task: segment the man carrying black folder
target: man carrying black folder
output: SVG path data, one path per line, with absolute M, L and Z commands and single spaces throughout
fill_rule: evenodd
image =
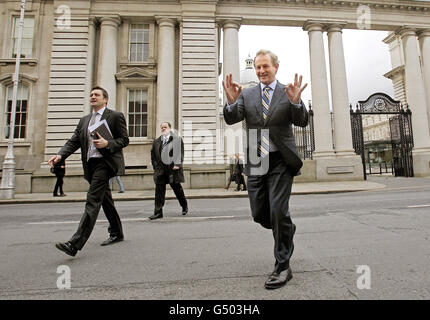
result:
M 90 96 L 90 102 L 93 112 L 81 118 L 72 137 L 66 143 L 57 154 L 47 162 L 52 166 L 56 163 L 68 157 L 81 147 L 81 157 L 85 178 L 90 184 L 84 212 L 77 231 L 68 242 L 55 244 L 56 248 L 74 257 L 78 250 L 82 250 L 94 227 L 101 206 L 110 224 L 108 230 L 110 237 L 100 245 L 109 245 L 123 240 L 124 238 L 121 221 L 114 204 L 109 186 L 109 179 L 115 176 L 124 174 L 125 167 L 122 149 L 128 145 L 129 141 L 126 122 L 123 113 L 107 109 L 108 95 L 105 89 L 97 86 L 92 89 Z M 111 134 L 104 137 L 102 131 L 95 132 L 96 136 L 91 134 L 90 128 L 97 127 L 98 122 L 105 122 L 106 128 Z

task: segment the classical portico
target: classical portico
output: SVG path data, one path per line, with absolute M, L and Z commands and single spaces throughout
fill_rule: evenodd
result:
M 366 3 L 371 13 L 370 21 L 361 18 L 356 1 L 297 1 L 199 0 L 123 1 L 119 7 L 115 1 L 65 0 L 29 1 L 27 16 L 34 21 L 31 57 L 22 58 L 22 74 L 35 80 L 28 84 L 28 107 L 26 136 L 20 138 L 16 145 L 17 167 L 36 173 L 29 183 L 32 192 L 41 192 L 44 185 L 40 180 L 47 172 L 46 162 L 72 134 L 80 118 L 89 111 L 88 94 L 91 87 L 97 84 L 106 87 L 110 96 L 109 106 L 125 114 L 130 134 L 130 146 L 125 149 L 126 166 L 138 171 L 128 171 L 132 175 L 150 183 L 144 188 L 152 188 L 150 157 L 150 149 L 153 141 L 159 134 L 159 121 L 169 121 L 184 138 L 187 180 L 192 188 L 222 185 L 225 177 L 223 160 L 230 150 L 219 148 L 220 134 L 219 108 L 220 88 L 219 78 L 231 72 L 234 79 L 240 80 L 239 43 L 240 27 L 244 25 L 287 26 L 302 27 L 309 37 L 312 105 L 314 113 L 315 149 L 313 160 L 306 160 L 304 169 L 311 172 L 309 180 L 347 180 L 363 178 L 361 164 L 353 152 L 349 114 L 349 104 L 343 44 L 343 30 L 363 28 L 357 21 L 367 22 L 366 28 L 394 32 L 386 42 L 395 41 L 400 50 L 398 61 L 405 60 L 385 75 L 393 79 L 396 92 L 412 110 L 413 132 L 415 145 L 413 154 L 415 174 L 421 176 L 430 175 L 430 1 L 391 0 L 383 2 L 370 0 Z M 7 79 L 13 72 L 13 29 L 14 17 L 19 16 L 19 1 L 0 2 L 0 28 L 5 31 L 0 36 L 0 79 Z M 70 26 L 57 23 L 63 14 L 59 6 L 67 6 L 71 13 Z M 6 93 L 10 82 L 2 81 L 0 91 L 0 105 L 6 106 Z M 69 158 L 68 166 L 74 163 L 79 171 L 79 153 Z M 6 153 L 4 136 L 0 148 L 0 156 Z M 325 49 L 328 53 L 330 69 L 326 68 Z M 196 169 L 200 164 L 209 167 L 201 172 Z M 328 48 L 324 48 L 324 36 L 328 36 Z M 237 125 L 223 129 L 240 129 L 241 123 Z M 4 132 L 4 124 L 0 123 L 0 132 Z

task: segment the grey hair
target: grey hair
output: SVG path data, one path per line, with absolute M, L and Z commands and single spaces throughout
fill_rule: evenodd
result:
M 271 59 L 273 66 L 277 66 L 279 64 L 279 60 L 276 54 L 275 54 L 269 50 L 261 49 L 256 53 L 256 55 L 254 59 L 254 67 L 255 65 L 255 60 L 258 56 L 263 55 L 268 55 Z

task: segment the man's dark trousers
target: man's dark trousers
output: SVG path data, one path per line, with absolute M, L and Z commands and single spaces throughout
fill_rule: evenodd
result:
M 90 186 L 89 190 L 87 194 L 87 199 L 84 213 L 82 217 L 77 231 L 71 238 L 70 243 L 79 250 L 82 249 L 89 237 L 94 227 L 101 207 L 103 207 L 103 210 L 110 224 L 108 231 L 111 236 L 122 236 L 123 234 L 121 221 L 113 201 L 111 191 L 109 187 L 109 179 L 115 175 L 115 174 L 103 158 L 91 158 L 88 163 L 88 170 Z
M 259 223 L 265 228 L 272 229 L 274 240 L 275 269 L 278 273 L 289 268 L 289 262 L 294 249 L 293 237 L 295 230 L 295 226 L 292 222 L 289 211 L 289 199 L 291 194 L 292 184 L 294 178 L 288 170 L 282 157 L 279 152 L 270 152 L 269 157 L 269 167 L 268 172 L 264 175 L 256 176 L 248 175 L 248 192 L 252 214 L 254 221 Z
M 163 214 L 163 207 L 165 203 L 166 185 L 170 181 L 168 174 L 169 170 L 168 166 L 164 165 L 164 179 L 166 183 L 156 184 L 155 197 L 155 203 L 154 214 Z M 182 187 L 180 183 L 169 183 L 172 189 L 182 208 L 187 208 L 187 201 Z

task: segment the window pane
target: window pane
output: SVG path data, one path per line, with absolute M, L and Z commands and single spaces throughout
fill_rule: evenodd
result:
M 136 40 L 136 42 L 140 43 L 143 42 L 143 30 L 138 30 Z
M 28 87 L 19 83 L 16 102 L 15 115 L 15 119 L 14 138 L 25 138 L 26 128 L 27 111 L 28 105 Z M 13 86 L 9 86 L 7 89 L 7 95 L 5 127 L 6 128 L 5 133 L 6 138 L 8 138 L 9 130 L 9 126 L 11 118 L 12 103 L 13 95 Z
M 142 57 L 143 61 L 144 61 L 148 60 L 149 54 L 149 44 L 143 44 L 143 59 Z
M 23 39 L 25 38 L 29 39 L 27 38 L 32 38 L 33 36 L 33 28 L 23 28 Z
M 129 124 L 129 133 L 131 137 L 143 137 L 147 136 L 147 111 L 147 91 L 143 90 L 136 89 L 132 90 L 128 90 L 129 104 L 128 116 Z
M 26 126 L 21 126 L 20 129 L 20 138 L 25 138 L 26 128 Z
M 147 91 L 141 90 L 142 94 L 142 103 L 146 103 L 148 98 L 147 99 L 148 95 Z
M 24 27 L 27 28 L 33 28 L 34 26 L 34 18 L 24 18 Z M 20 20 L 17 17 L 18 21 Z
M 137 34 L 137 30 L 133 29 L 131 31 L 131 35 L 130 40 L 133 44 L 134 43 L 136 42 Z
M 34 18 L 25 18 L 23 28 L 23 35 L 21 45 L 21 57 L 26 58 L 31 58 L 32 54 L 33 43 L 34 29 Z M 13 48 L 12 53 L 12 57 L 16 57 L 18 43 L 19 25 L 19 17 L 14 17 L 14 31 L 11 38 L 11 47 Z
M 21 101 L 21 112 L 25 112 L 24 113 L 27 111 L 27 102 L 28 101 L 25 100 Z
M 133 44 L 131 44 L 130 47 L 130 61 L 132 61 L 132 62 L 136 61 L 136 46 Z
M 136 125 L 140 125 L 142 124 L 141 120 L 142 122 L 142 115 L 140 114 L 136 114 Z
M 143 61 L 143 44 L 140 43 L 135 46 L 137 47 L 136 50 L 137 50 L 136 57 L 136 61 Z
M 129 48 L 130 52 L 130 61 L 134 62 L 138 62 L 147 61 L 149 54 L 149 25 L 137 24 L 132 24 L 131 28 Z
M 6 112 L 10 115 L 12 107 L 12 101 L 10 100 L 8 100 L 7 105 L 7 110 Z

